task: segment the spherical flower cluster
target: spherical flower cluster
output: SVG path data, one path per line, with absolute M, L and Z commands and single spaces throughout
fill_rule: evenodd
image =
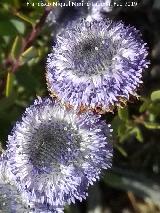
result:
M 87 21 L 91 21 L 95 20 L 99 21 L 103 19 L 103 14 L 104 14 L 111 11 L 112 10 L 111 1 L 112 0 L 101 0 L 99 1 L 95 0 L 91 0 L 89 6 L 89 13 L 87 17 L 86 16 Z
M 147 54 L 147 48 L 141 37 L 141 34 L 134 27 L 126 26 L 121 22 L 115 22 L 102 18 L 102 12 L 108 11 L 110 0 L 102 1 L 90 7 L 91 13 L 86 19 L 79 19 L 70 23 L 58 32 L 55 44 L 51 53 L 48 55 L 46 76 L 48 88 L 52 96 L 58 99 L 48 98 L 43 99 L 39 98 L 35 100 L 34 104 L 27 108 L 22 117 L 21 121 L 17 122 L 8 138 L 7 150 L 2 155 L 0 159 L 0 207 L 3 212 L 11 211 L 12 212 L 62 213 L 66 204 L 74 203 L 76 199 L 81 201 L 86 198 L 88 187 L 100 178 L 102 169 L 107 169 L 111 167 L 112 155 L 111 132 L 110 125 L 107 125 L 96 112 L 99 110 L 102 113 L 113 110 L 113 108 L 127 102 L 132 95 L 136 96 L 137 87 L 142 83 L 141 79 L 143 70 L 148 67 Z M 55 17 L 55 23 L 59 13 L 59 11 Z M 52 13 L 49 19 L 53 20 Z M 101 4 L 104 3 L 105 7 Z
M 16 187 L 17 183 L 16 182 L 16 176 L 12 173 L 11 168 L 9 164 L 8 154 L 8 150 L 4 152 L 3 152 L 0 158 L 0 210 L 3 212 L 28 213 L 51 213 L 45 205 L 40 205 L 34 202 L 28 198 L 28 193 L 19 187 Z M 63 213 L 63 211 L 57 211 L 57 209 L 53 212 L 56 213 Z
M 54 37 L 61 29 L 66 27 L 66 26 L 71 20 L 75 20 L 81 17 L 86 17 L 86 16 L 88 13 L 88 9 L 87 4 L 80 0 L 70 0 L 68 3 L 67 1 L 63 3 L 57 2 L 55 2 L 55 6 L 51 9 L 46 19 L 46 23 L 49 27 L 51 32 L 51 34 L 50 34 L 53 38 L 52 40 L 54 40 Z M 82 6 L 80 6 L 81 2 L 82 3 Z M 79 6 L 75 6 L 75 5 L 79 5 Z
M 9 212 L 14 212 L 18 213 L 27 212 L 27 209 L 23 205 L 21 199 L 21 197 L 16 188 L 16 187 L 6 183 L 4 181 L 0 180 L 0 212 L 4 212 L 2 213 Z
M 17 189 L 15 182 L 15 177 L 12 173 L 9 166 L 8 165 L 8 159 L 6 153 L 5 151 L 1 156 L 0 159 L 0 212 L 7 212 L 26 213 L 31 212 L 29 213 L 35 212 L 34 204 L 32 209 L 31 203 L 27 203 L 25 192 L 22 191 L 22 192 Z M 36 213 L 42 213 L 41 210 L 43 209 L 36 208 Z M 48 213 L 48 211 L 43 211 L 46 212 Z
M 147 54 L 146 45 L 142 40 L 139 31 L 133 27 L 127 26 L 120 22 L 104 21 L 95 21 L 89 22 L 83 19 L 76 22 L 73 22 L 58 34 L 56 44 L 53 48 L 52 53 L 48 55 L 47 66 L 47 72 L 46 76 L 47 80 L 48 88 L 53 95 L 58 97 L 63 103 L 66 103 L 72 106 L 76 109 L 82 109 L 80 108 L 90 109 L 101 108 L 103 112 L 110 111 L 114 105 L 118 105 L 122 102 L 128 100 L 130 95 L 135 95 L 137 88 L 141 82 L 142 70 L 148 66 L 148 63 L 146 59 Z
M 48 98 L 43 100 L 39 98 L 35 101 L 33 105 L 26 109 L 21 121 L 16 123 L 11 134 L 8 138 L 7 161 L 16 180 L 16 184 L 19 189 L 26 191 L 27 200 L 34 202 L 39 206 L 45 206 L 50 210 L 54 210 L 58 212 L 62 211 L 64 204 L 69 204 L 77 199 L 81 201 L 87 196 L 87 187 L 99 178 L 102 169 L 106 169 L 111 166 L 112 150 L 112 146 L 110 142 L 110 127 L 101 120 L 99 115 L 95 115 L 90 112 L 84 114 L 78 115 L 73 111 L 67 111 L 57 102 Z

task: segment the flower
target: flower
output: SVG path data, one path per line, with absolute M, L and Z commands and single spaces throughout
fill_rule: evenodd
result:
M 38 205 L 46 206 L 49 210 L 53 209 L 59 211 L 63 209 L 64 204 L 69 204 L 77 199 L 81 201 L 87 196 L 87 187 L 100 177 L 101 170 L 111 167 L 112 151 L 112 146 L 110 140 L 111 135 L 109 126 L 105 122 L 100 119 L 100 115 L 94 115 L 92 112 L 78 115 L 73 111 L 68 111 L 57 102 L 48 98 L 44 99 L 38 98 L 33 105 L 26 109 L 21 121 L 16 123 L 11 134 L 8 138 L 8 144 L 7 153 L 9 165 L 13 174 L 16 178 L 18 188 L 27 192 L 28 200 L 34 202 Z
M 89 13 L 86 19 L 88 20 L 86 21 L 91 21 L 95 20 L 99 21 L 103 19 L 103 14 L 104 14 L 111 11 L 112 10 L 111 1 L 112 0 L 100 0 L 102 1 L 93 0 L 95 1 L 91 0 L 90 4 L 88 8 L 89 9 Z
M 49 27 L 51 32 L 52 40 L 53 42 L 55 34 L 58 32 L 67 25 L 67 23 L 71 21 L 71 20 L 75 20 L 79 18 L 80 17 L 85 17 L 87 14 L 88 10 L 87 3 L 82 2 L 78 0 L 68 0 L 70 1 L 60 2 L 53 2 L 53 6 L 46 19 L 46 23 Z M 80 6 L 75 6 L 78 5 Z
M 26 202 L 24 202 L 23 197 L 14 184 L 13 178 L 12 180 L 13 175 L 11 172 L 9 167 L 7 167 L 7 160 L 6 153 L 3 153 L 0 158 L 0 212 L 10 212 L 23 213 L 21 212 L 27 213 L 29 209 L 31 213 L 33 209 L 34 208 L 30 209 L 26 204 Z
M 26 208 L 23 205 L 21 199 L 21 197 L 18 192 L 16 188 L 16 187 L 13 186 L 4 182 L 5 181 L 0 180 L 0 212 L 15 212 L 17 213 L 28 212 Z
M 11 169 L 8 162 L 9 161 L 7 151 L 4 151 L 0 157 L 0 210 L 3 212 L 7 212 L 26 213 L 30 212 L 31 213 L 35 212 L 38 213 L 51 213 L 45 205 L 40 205 L 28 199 L 28 195 L 23 189 L 19 188 L 16 187 L 16 177 L 11 171 Z M 56 213 L 61 213 L 64 211 L 53 211 Z
M 137 87 L 142 83 L 141 78 L 143 69 L 148 67 L 146 44 L 142 41 L 140 33 L 134 27 L 126 26 L 120 22 L 113 22 L 108 20 L 104 21 L 95 21 L 89 22 L 83 19 L 77 22 L 73 22 L 57 35 L 57 40 L 52 52 L 48 55 L 47 64 L 47 71 L 46 76 L 48 87 L 52 95 L 56 96 L 63 102 L 75 107 L 75 109 L 90 109 L 101 108 L 103 112 L 111 111 L 113 106 L 124 102 L 129 99 L 129 95 L 135 95 Z

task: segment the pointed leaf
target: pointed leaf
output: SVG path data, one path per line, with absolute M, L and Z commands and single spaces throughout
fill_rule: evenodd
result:
M 151 100 L 154 101 L 160 100 L 160 90 L 158 90 L 153 92 L 152 92 L 151 96 Z
M 33 20 L 30 18 L 20 13 L 16 13 L 16 16 L 27 22 L 33 26 L 34 24 L 34 20 Z
M 118 111 L 118 115 L 120 119 L 126 121 L 128 118 L 128 110 L 125 106 L 125 108 L 119 108 Z
M 8 72 L 7 76 L 6 89 L 5 93 L 6 97 L 9 97 L 11 95 L 13 87 L 14 74 L 10 72 Z
M 19 36 L 17 36 L 14 41 L 11 49 L 11 57 L 14 59 L 18 58 L 17 57 L 20 53 L 22 42 L 22 38 Z
M 20 34 L 24 34 L 25 30 L 25 26 L 23 22 L 15 19 L 11 19 L 10 21 L 14 26 L 18 32 Z
M 34 47 L 33 46 L 29 48 L 24 52 L 22 54 L 20 57 L 20 63 L 23 64 L 28 62 L 32 59 L 38 56 L 38 53 Z

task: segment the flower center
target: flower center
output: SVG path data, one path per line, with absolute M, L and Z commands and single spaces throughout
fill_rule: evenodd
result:
M 79 148 L 80 144 L 81 138 L 78 134 L 77 130 L 74 130 L 70 125 L 65 122 L 59 121 L 61 122 L 55 122 L 51 121 L 53 122 L 42 124 L 40 125 L 37 130 L 33 133 L 32 138 L 32 147 L 29 147 L 30 151 L 30 159 L 33 166 L 39 170 L 43 172 L 58 171 L 60 165 L 67 165 L 71 163 L 75 160 L 76 156 L 76 150 Z
M 80 77 L 85 75 L 90 76 L 100 74 L 107 71 L 112 64 L 112 60 L 116 53 L 116 45 L 108 38 L 103 39 L 100 37 L 95 37 L 88 39 L 83 39 L 85 40 L 78 43 L 78 44 L 74 46 L 73 51 L 73 56 L 72 60 L 74 65 L 74 74 L 75 74 Z

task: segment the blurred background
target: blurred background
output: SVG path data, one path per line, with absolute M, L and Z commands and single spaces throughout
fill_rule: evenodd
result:
M 148 44 L 150 65 L 148 69 L 144 73 L 143 78 L 144 84 L 138 88 L 139 99 L 131 99 L 126 107 L 107 114 L 103 116 L 107 123 L 112 123 L 113 131 L 114 156 L 112 169 L 102 174 L 101 180 L 89 189 L 89 198 L 81 203 L 78 202 L 74 205 L 66 207 L 65 212 L 70 213 L 160 213 L 160 0 L 145 0 L 137 1 L 137 6 L 125 6 L 127 2 L 130 5 L 134 1 L 125 1 L 113 0 L 118 5 L 113 7 L 112 11 L 103 14 L 104 17 L 114 20 L 122 20 L 126 23 L 134 26 L 141 31 L 144 41 Z M 26 107 L 30 105 L 37 96 L 43 97 L 48 95 L 45 79 L 45 74 L 46 58 L 51 49 L 57 31 L 66 25 L 68 21 L 75 19 L 80 16 L 86 16 L 88 10 L 86 6 L 80 7 L 56 7 L 52 9 L 43 5 L 46 2 L 33 0 L 28 1 L 16 0 L 1 0 L 0 3 L 0 150 L 5 149 L 7 138 L 15 123 L 20 118 Z M 42 6 L 37 6 L 39 2 Z M 52 13 L 48 13 L 52 10 Z

